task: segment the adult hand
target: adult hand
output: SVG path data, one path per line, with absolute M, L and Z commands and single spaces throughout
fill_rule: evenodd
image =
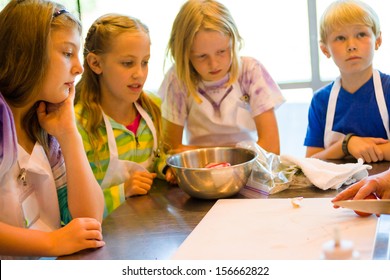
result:
M 357 200 L 358 199 L 364 199 L 373 193 L 379 198 L 384 199 L 390 199 L 390 170 L 374 175 L 368 177 L 354 184 L 348 188 L 337 195 L 332 201 L 332 202 L 336 201 L 353 199 Z

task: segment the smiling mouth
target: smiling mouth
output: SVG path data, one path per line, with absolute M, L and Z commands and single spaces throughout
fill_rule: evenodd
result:
M 142 89 L 142 85 L 141 84 L 137 84 L 135 85 L 128 85 L 128 89 L 129 88 L 134 90 L 135 89 Z

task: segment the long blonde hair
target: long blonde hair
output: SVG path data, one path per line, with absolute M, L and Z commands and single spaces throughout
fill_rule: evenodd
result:
M 38 95 L 41 90 L 50 62 L 49 51 L 49 44 L 51 31 L 55 29 L 70 29 L 77 28 L 81 36 L 81 24 L 77 18 L 68 12 L 63 12 L 55 16 L 54 13 L 66 8 L 61 5 L 53 2 L 41 0 L 12 0 L 7 5 L 0 13 L 0 91 L 8 103 L 16 107 L 22 107 Z M 49 148 L 49 137 L 46 131 L 41 128 L 36 114 L 37 102 L 23 117 L 23 125 L 28 134 L 29 138 L 34 141 L 38 141 L 48 152 Z
M 367 4 L 363 2 L 356 0 L 340 0 L 332 3 L 328 7 L 324 12 L 320 20 L 320 42 L 326 45 L 327 38 L 330 33 L 337 28 L 344 25 L 349 24 L 362 24 L 371 28 L 376 38 L 381 35 L 379 18 L 374 10 Z
M 97 19 L 91 26 L 86 37 L 84 49 L 84 72 L 79 82 L 76 86 L 76 103 L 82 104 L 82 110 L 81 114 L 87 116 L 81 123 L 90 136 L 90 142 L 92 149 L 99 150 L 103 144 L 101 135 L 99 128 L 103 123 L 103 118 L 101 108 L 101 92 L 99 82 L 99 76 L 90 67 L 87 60 L 88 53 L 102 54 L 106 53 L 110 48 L 110 44 L 114 38 L 125 32 L 132 32 L 136 33 L 143 32 L 149 36 L 149 32 L 148 27 L 139 20 L 129 16 L 117 14 L 106 14 Z M 148 95 L 143 91 L 137 101 L 151 115 L 159 140 L 161 133 L 161 114 L 160 109 Z M 98 162 L 98 156 L 94 159 Z
M 228 84 L 232 84 L 237 80 L 239 73 L 239 51 L 242 45 L 242 40 L 232 16 L 227 8 L 219 2 L 212 0 L 188 0 L 181 8 L 174 21 L 171 32 L 167 48 L 167 56 L 173 59 L 175 70 L 182 87 L 187 89 L 188 93 L 192 95 L 198 100 L 197 89 L 197 85 L 201 78 L 192 65 L 190 61 L 190 51 L 196 34 L 200 29 L 204 30 L 221 32 L 231 38 L 232 46 L 232 62 L 230 70 L 229 80 Z

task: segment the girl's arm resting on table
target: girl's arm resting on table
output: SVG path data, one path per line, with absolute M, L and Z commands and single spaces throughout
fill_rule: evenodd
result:
M 258 136 L 258 140 L 257 144 L 267 151 L 276 154 L 280 154 L 280 145 L 278 127 L 276 118 L 273 108 L 263 113 L 254 117 L 254 120 L 256 125 Z
M 97 220 L 90 218 L 80 218 L 73 220 L 66 226 L 51 232 L 46 232 L 35 230 L 16 227 L 0 222 L 0 255 L 21 256 L 57 256 L 69 254 L 88 248 L 98 248 L 105 245 L 104 241 L 102 241 L 101 224 Z

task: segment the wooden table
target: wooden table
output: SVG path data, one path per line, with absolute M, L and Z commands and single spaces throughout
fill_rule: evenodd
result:
M 179 187 L 170 185 L 164 181 L 156 179 L 148 195 L 130 198 L 107 217 L 103 222 L 103 233 L 106 244 L 103 248 L 92 250 L 86 250 L 67 256 L 60 257 L 59 259 L 69 259 L 78 260 L 83 259 L 94 260 L 98 259 L 109 260 L 118 260 L 122 259 L 133 260 L 154 260 L 169 259 L 185 239 L 202 219 L 217 200 L 203 200 L 192 198 L 182 191 Z M 334 197 L 341 189 L 324 191 L 315 187 L 296 190 L 288 189 L 276 194 L 268 196 L 244 188 L 231 199 L 238 198 L 288 198 L 302 196 L 307 198 L 322 197 Z M 390 162 L 371 164 L 373 168 L 369 171 L 370 175 L 386 171 L 390 166 Z M 342 163 L 340 160 L 335 163 Z

